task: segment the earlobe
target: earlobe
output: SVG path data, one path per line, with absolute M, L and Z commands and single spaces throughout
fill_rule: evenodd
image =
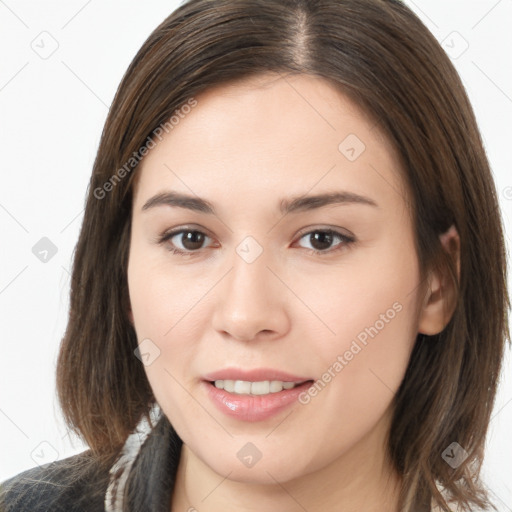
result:
M 429 276 L 429 282 L 423 304 L 419 320 L 418 328 L 418 332 L 423 334 L 430 335 L 438 334 L 445 328 L 454 313 L 457 301 L 457 292 L 447 267 L 441 270 L 432 270 Z M 457 279 L 460 280 L 460 238 L 455 226 L 452 225 L 449 230 L 444 233 L 440 236 L 440 240 L 445 250 L 451 257 L 454 262 L 457 274 Z

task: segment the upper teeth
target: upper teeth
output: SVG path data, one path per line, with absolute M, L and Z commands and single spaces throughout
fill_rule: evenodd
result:
M 292 389 L 297 383 L 293 382 L 271 381 L 265 381 L 253 382 L 237 380 L 216 380 L 214 383 L 217 388 L 226 390 L 231 393 L 240 394 L 245 394 L 262 395 L 279 392 L 285 389 Z

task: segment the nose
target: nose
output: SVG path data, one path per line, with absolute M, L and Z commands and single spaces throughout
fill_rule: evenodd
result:
M 216 296 L 215 311 L 213 315 L 213 328 L 225 337 L 228 336 L 239 341 L 248 341 L 260 338 L 269 339 L 277 338 L 285 335 L 290 326 L 289 319 L 286 308 L 286 302 L 289 298 L 289 292 L 284 284 L 276 275 L 276 270 L 268 266 L 269 260 L 266 256 L 266 250 L 255 261 L 249 262 L 235 253 L 232 259 L 232 267 L 216 289 Z

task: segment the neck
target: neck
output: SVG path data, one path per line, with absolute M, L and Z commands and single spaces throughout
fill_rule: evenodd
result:
M 400 478 L 385 456 L 385 423 L 382 422 L 347 452 L 319 470 L 288 481 L 279 481 L 269 484 L 241 482 L 230 480 L 228 476 L 220 475 L 214 471 L 192 452 L 187 445 L 183 444 L 172 501 L 171 512 L 185 511 L 216 512 L 247 511 L 264 510 L 269 512 L 330 511 L 357 512 L 397 512 Z

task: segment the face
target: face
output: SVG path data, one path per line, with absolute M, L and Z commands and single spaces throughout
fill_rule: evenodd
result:
M 134 193 L 128 279 L 132 318 L 144 358 L 145 370 L 157 401 L 192 455 L 216 473 L 239 481 L 261 483 L 290 480 L 330 466 L 354 453 L 371 452 L 383 444 L 390 419 L 392 399 L 402 380 L 418 330 L 420 277 L 411 216 L 396 154 L 371 121 L 353 103 L 321 79 L 304 75 L 284 78 L 267 75 L 245 82 L 214 88 L 194 98 L 198 102 L 147 155 L 139 167 Z

